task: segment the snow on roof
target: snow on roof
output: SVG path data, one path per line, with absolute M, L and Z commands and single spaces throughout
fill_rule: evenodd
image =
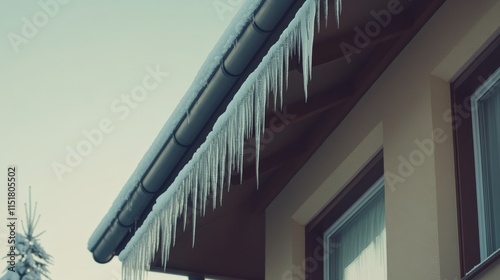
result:
M 164 267 L 168 259 L 170 248 L 175 242 L 175 236 L 178 218 L 183 216 L 185 228 L 188 209 L 201 209 L 199 215 L 204 213 L 210 196 L 213 207 L 217 205 L 217 194 L 221 202 L 224 184 L 230 179 L 233 169 L 241 173 L 243 166 L 244 140 L 253 135 L 260 135 L 264 130 L 266 105 L 269 100 L 282 100 L 282 92 L 287 83 L 288 67 L 288 58 L 296 51 L 302 60 L 304 88 L 307 98 L 307 85 L 310 78 L 312 65 L 312 50 L 315 21 L 319 22 L 320 1 L 326 5 L 327 0 L 307 0 L 277 41 L 270 49 L 254 72 L 249 75 L 228 106 L 226 111 L 219 117 L 205 141 L 195 153 L 190 161 L 185 165 L 169 188 L 158 198 L 150 213 L 119 256 L 123 264 L 123 280 L 140 280 L 144 279 L 151 262 L 160 248 Z M 256 137 L 256 175 L 258 171 L 260 137 Z M 193 246 L 195 233 L 197 212 L 192 215 L 193 221 Z M 274 94 L 273 99 L 267 97 L 270 92 Z
M 245 1 L 215 46 L 198 72 L 192 84 L 176 108 L 167 121 L 131 176 L 126 183 L 109 210 L 93 233 L 88 242 L 88 249 L 91 250 L 96 246 L 100 239 L 105 233 L 117 215 L 125 205 L 136 186 L 137 186 L 166 142 L 171 136 L 177 125 L 183 118 L 187 114 L 190 107 L 196 99 L 199 93 L 207 84 L 211 75 L 220 65 L 225 55 L 234 44 L 241 33 L 247 24 L 252 18 L 255 12 L 263 0 L 256 0 L 254 1 Z

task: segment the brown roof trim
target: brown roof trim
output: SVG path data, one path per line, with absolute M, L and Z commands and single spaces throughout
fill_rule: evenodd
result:
M 310 128 L 301 139 L 300 146 L 304 147 L 304 151 L 298 156 L 296 160 L 287 164 L 273 174 L 268 181 L 262 184 L 261 191 L 256 199 L 256 213 L 263 212 L 267 207 L 285 187 L 295 175 L 305 164 L 327 138 L 337 127 L 365 94 L 418 32 L 441 6 L 446 0 L 423 0 L 418 2 L 414 2 L 411 12 L 413 22 L 409 23 L 406 21 L 394 21 L 398 24 L 403 24 L 402 28 L 393 28 L 398 35 L 391 39 L 380 42 L 373 54 L 366 64 L 362 71 L 357 74 L 355 80 L 351 83 L 355 85 L 350 96 L 344 103 L 342 108 L 337 109 L 324 112 L 324 119 L 331 120 L 327 122 L 319 122 Z M 317 56 L 321 55 L 313 52 L 313 61 L 323 61 Z M 394 36 L 393 32 L 385 35 Z M 326 41 L 320 44 L 328 44 Z M 318 48 L 316 45 L 312 48 Z

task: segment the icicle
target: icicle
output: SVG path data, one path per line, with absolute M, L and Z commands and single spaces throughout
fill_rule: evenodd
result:
M 191 183 L 191 187 L 193 188 L 192 206 L 193 225 L 192 224 L 193 231 L 193 235 L 192 246 L 194 249 L 195 239 L 196 219 L 197 213 L 196 214 L 198 195 L 198 186 L 197 188 L 198 183 L 196 179 L 194 183 L 194 185 L 192 181 Z M 197 173 L 195 171 L 195 177 L 197 177 Z
M 231 185 L 231 177 L 234 172 L 239 172 L 241 182 L 244 170 L 244 155 L 245 141 L 251 136 L 255 137 L 256 173 L 258 188 L 261 137 L 265 129 L 265 116 L 266 108 L 273 99 L 275 110 L 279 101 L 281 110 L 283 106 L 283 93 L 287 90 L 288 84 L 289 59 L 295 55 L 299 57 L 303 68 L 304 94 L 307 100 L 307 85 L 312 73 L 312 48 L 315 23 L 319 21 L 320 1 L 324 1 L 325 16 L 327 12 L 327 0 L 306 0 L 277 42 L 269 51 L 257 68 L 242 85 L 228 106 L 226 112 L 220 116 L 206 140 L 195 153 L 190 161 L 180 172 L 169 188 L 158 199 L 151 212 L 120 255 L 120 259 L 123 263 L 123 280 L 143 280 L 158 249 L 160 251 L 161 263 L 165 267 L 169 258 L 171 248 L 175 243 L 178 218 L 184 218 L 183 228 L 186 229 L 188 214 L 188 208 L 192 207 L 193 247 L 195 243 L 196 229 L 196 216 L 205 214 L 207 203 L 211 195 L 213 208 L 216 207 L 218 195 L 221 206 L 223 200 L 224 184 Z M 340 14 L 341 5 L 339 0 L 335 1 L 337 21 Z M 269 96 L 271 91 L 273 95 L 271 100 Z
M 174 213 L 170 218 L 169 216 L 169 221 L 170 221 L 167 225 L 169 226 L 163 230 L 167 233 L 170 229 L 172 232 L 172 243 L 174 247 L 175 245 L 177 230 L 177 217 L 179 217 L 179 213 L 180 209 L 179 205 L 176 200 L 174 211 Z
M 336 17 L 337 27 L 339 27 L 340 21 L 340 15 L 342 11 L 342 0 L 335 0 L 335 9 Z M 325 2 L 327 2 L 326 0 Z
M 324 13 L 325 25 L 325 29 L 328 25 L 328 1 L 326 0 L 327 1 L 323 1 L 324 5 L 323 7 Z M 319 14 L 320 16 L 319 12 L 317 16 L 320 17 Z M 338 19 L 337 22 L 339 19 L 338 17 Z M 340 1 L 342 0 L 338 0 Z
M 279 55 L 276 59 L 277 61 L 276 63 L 278 79 L 277 85 L 278 87 L 278 92 L 274 95 L 279 95 L 280 105 L 280 111 L 284 110 L 283 109 L 283 97 L 284 87 L 283 82 L 284 84 L 283 75 L 284 77 L 283 61 L 288 61 L 289 59 L 284 50 L 286 47 L 281 45 Z
M 319 5 L 319 4 L 315 2 L 316 6 L 315 16 L 316 15 L 317 15 L 316 18 L 316 22 L 317 30 L 318 34 L 320 31 L 320 27 L 321 19 L 319 15 L 320 15 L 320 11 L 321 5 Z
M 184 203 L 184 209 L 183 222 L 184 220 L 183 227 L 184 232 L 186 229 L 188 213 L 188 194 L 185 192 L 182 193 L 184 194 L 182 198 Z M 186 187 L 183 188 L 186 189 Z
M 240 184 L 244 183 L 243 182 L 243 172 L 244 158 L 243 160 L 244 154 L 244 147 L 245 133 L 247 122 L 246 117 L 246 113 L 247 107 L 243 106 L 242 110 L 239 111 L 237 116 L 238 117 L 234 119 L 239 123 L 238 130 L 238 137 L 237 141 L 238 147 L 237 160 L 238 166 L 238 170 L 240 177 Z
M 168 239 L 169 238 L 168 233 L 169 227 L 170 225 L 166 211 L 163 211 L 161 214 L 162 220 L 164 220 L 167 222 L 162 223 L 162 235 L 163 245 L 161 257 L 162 266 L 165 267 L 166 267 L 167 259 L 168 258 L 167 251 L 166 242 Z
M 256 169 L 255 171 L 256 173 L 257 189 L 259 185 L 259 174 L 260 152 L 260 139 L 262 134 L 264 130 L 264 122 L 263 118 L 265 118 L 265 104 L 262 102 L 265 101 L 263 94 L 267 94 L 264 90 L 253 91 L 255 102 L 254 107 L 255 113 L 254 111 L 255 119 L 254 124 L 256 144 L 255 146 L 256 152 L 255 151 L 256 157 L 255 163 Z
M 285 90 L 288 90 L 288 81 L 289 63 L 289 59 L 283 59 L 285 67 L 283 71 L 284 72 L 285 80 Z M 287 41 L 284 42 L 286 43 L 285 50 L 285 57 L 289 57 L 289 58 L 293 56 L 293 55 L 290 51 L 292 50 L 290 49 L 291 41 L 289 37 Z
M 203 164 L 203 166 L 208 166 L 208 160 L 207 162 L 208 157 L 205 157 L 205 160 L 200 161 L 199 165 L 198 163 L 198 168 L 200 169 L 199 173 L 200 173 L 201 180 L 198 184 L 201 191 L 200 201 L 201 207 L 200 215 L 205 217 L 206 209 L 206 205 L 208 194 L 208 189 L 209 185 L 208 184 L 209 180 L 208 175 L 209 174 L 206 170 L 206 168 L 200 168 L 200 165 Z
M 225 176 L 227 176 L 226 181 L 227 179 L 227 188 L 228 192 L 230 190 L 231 180 L 231 172 L 233 171 L 234 153 L 233 154 L 234 145 L 233 147 L 234 133 L 235 128 L 232 121 L 230 121 L 228 127 L 230 128 L 227 133 L 227 139 L 222 140 L 228 143 L 226 143 L 226 144 L 228 148 L 227 159 L 227 165 L 226 172 Z
M 212 209 L 216 209 L 217 197 L 217 186 L 219 170 L 218 169 L 220 168 L 218 164 L 219 160 L 219 151 L 217 143 L 212 143 L 210 149 L 211 147 L 210 151 L 212 151 L 214 155 L 212 158 L 211 166 L 214 167 L 214 171 L 212 173 L 212 177 L 211 175 L 212 180 L 210 184 L 211 184 L 212 202 Z
M 222 140 L 221 138 L 217 139 L 217 143 L 219 147 L 219 150 L 222 151 L 222 155 L 221 160 L 219 163 L 220 173 L 220 184 L 219 182 L 220 194 L 219 196 L 220 200 L 220 205 L 222 206 L 223 193 L 224 187 L 225 177 L 224 177 L 226 173 L 225 174 L 226 162 L 228 161 L 227 156 L 227 151 L 224 139 L 227 139 L 227 133 L 228 132 L 224 131 L 220 134 L 222 135 Z

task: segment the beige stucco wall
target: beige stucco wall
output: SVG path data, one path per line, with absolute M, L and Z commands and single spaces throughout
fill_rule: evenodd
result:
M 450 108 L 449 83 L 481 48 L 500 30 L 500 0 L 448 0 L 401 53 L 330 137 L 266 210 L 266 279 L 302 279 L 304 265 L 315 265 L 311 260 L 304 264 L 304 227 L 367 162 L 383 146 L 386 177 L 386 209 L 388 280 L 413 279 L 459 279 L 459 261 L 452 133 L 451 124 L 443 117 Z M 414 164 L 414 171 L 407 175 L 397 171 L 402 158 L 408 160 L 424 153 L 416 142 L 435 142 L 434 148 L 421 159 L 422 163 Z M 500 279 L 500 265 L 493 267 L 476 279 Z M 399 181 L 391 180 L 390 174 L 401 176 Z

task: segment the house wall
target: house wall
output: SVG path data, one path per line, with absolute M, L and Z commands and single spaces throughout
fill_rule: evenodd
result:
M 389 280 L 412 279 L 460 279 L 460 272 L 453 147 L 453 128 L 449 121 L 450 99 L 449 83 L 500 29 L 500 0 L 448 0 L 443 5 L 396 59 L 307 163 L 266 210 L 266 279 L 303 279 L 304 266 L 314 267 L 321 259 L 305 259 L 304 246 L 305 227 L 354 175 L 383 147 L 386 190 L 387 264 Z M 474 279 L 500 279 L 500 264 L 496 264 Z M 401 161 L 413 162 L 411 170 L 401 170 Z M 430 147 L 429 142 L 434 142 L 433 149 L 421 147 Z

